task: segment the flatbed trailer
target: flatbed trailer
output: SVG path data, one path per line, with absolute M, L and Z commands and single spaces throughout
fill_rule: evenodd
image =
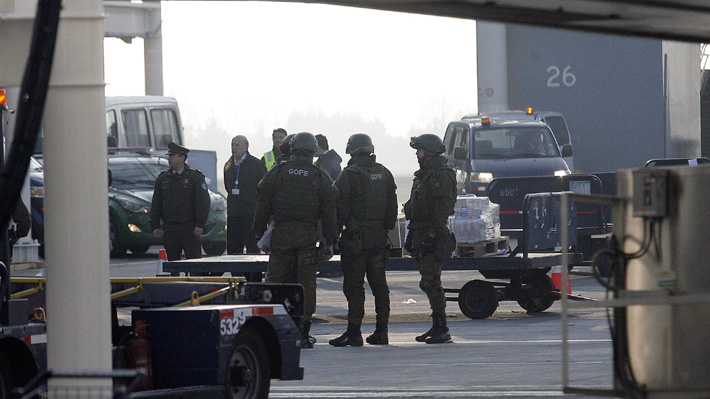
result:
M 559 296 L 551 279 L 547 274 L 553 266 L 561 265 L 561 253 L 511 253 L 503 255 L 494 255 L 479 258 L 469 257 L 457 257 L 446 260 L 441 271 L 476 270 L 488 279 L 507 280 L 510 282 L 474 280 L 468 281 L 460 288 L 444 288 L 448 301 L 457 301 L 461 310 L 467 317 L 474 319 L 483 319 L 492 315 L 497 308 L 499 301 L 515 300 L 528 312 L 541 312 L 550 307 Z M 268 264 L 268 255 L 223 255 L 225 256 L 168 262 L 164 264 L 164 270 L 173 273 L 192 273 L 196 272 L 227 273 L 237 274 L 245 272 L 266 272 Z M 418 271 L 418 265 L 415 259 L 411 257 L 388 258 L 387 271 Z M 330 260 L 319 265 L 318 271 L 333 271 L 340 270 L 340 258 L 337 254 Z
M 551 268 L 562 264 L 559 229 L 559 193 L 537 193 L 527 195 L 524 202 L 522 231 L 517 247 L 511 252 L 480 257 L 453 257 L 443 263 L 442 271 L 465 270 L 478 270 L 486 279 L 507 280 L 499 281 L 470 280 L 458 288 L 445 288 L 447 301 L 457 301 L 463 314 L 472 319 L 483 319 L 493 315 L 500 301 L 517 301 L 527 312 L 539 312 L 547 310 L 560 296 L 548 274 Z M 163 271 L 174 274 L 185 273 L 224 273 L 263 272 L 267 270 L 269 256 L 244 254 L 176 261 L 163 263 Z M 410 257 L 390 257 L 387 264 L 387 271 L 418 271 L 417 261 Z M 330 260 L 319 264 L 318 271 L 340 271 L 340 257 L 336 255 Z M 570 263 L 578 262 L 582 254 L 570 254 Z M 576 208 L 572 205 L 571 215 L 577 215 Z M 570 228 L 570 235 L 576 234 L 577 228 Z M 576 227 L 573 216 L 572 227 Z M 569 242 L 577 242 L 575 237 Z
M 130 397 L 153 398 L 263 398 L 268 396 L 271 379 L 298 380 L 303 379 L 303 369 L 300 365 L 300 332 L 294 321 L 303 313 L 302 288 L 295 284 L 245 283 L 243 278 L 190 277 L 186 278 L 159 277 L 155 278 L 118 278 L 111 281 L 114 370 L 146 368 L 148 377 Z M 0 313 L 11 313 L 0 326 L 0 399 L 8 399 L 15 388 L 22 394 L 44 392 L 35 385 L 47 383 L 41 377 L 53 374 L 47 368 L 47 334 L 44 310 L 46 280 L 42 278 L 12 278 L 8 287 L 13 294 Z

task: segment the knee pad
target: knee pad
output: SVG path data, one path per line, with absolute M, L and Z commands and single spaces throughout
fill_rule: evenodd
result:
M 419 285 L 420 289 L 427 294 L 436 292 L 439 287 L 440 289 L 440 283 L 438 278 L 434 276 L 426 275 L 422 275 Z

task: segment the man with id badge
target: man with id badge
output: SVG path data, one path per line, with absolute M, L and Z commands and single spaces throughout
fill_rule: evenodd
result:
M 227 210 L 228 214 L 227 227 L 227 254 L 242 254 L 246 246 L 246 253 L 260 253 L 252 226 L 258 194 L 257 188 L 259 182 L 266 172 L 266 165 L 248 152 L 249 144 L 248 139 L 242 135 L 236 135 L 231 142 L 232 157 L 224 164 L 224 183 L 227 194 Z M 248 281 L 261 281 L 262 276 L 260 272 L 244 273 Z

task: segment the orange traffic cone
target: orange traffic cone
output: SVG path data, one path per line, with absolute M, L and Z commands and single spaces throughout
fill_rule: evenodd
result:
M 157 266 L 156 276 L 166 276 L 171 275 L 163 270 L 163 265 L 167 260 L 167 253 L 165 249 L 159 249 L 159 254 Z
M 551 276 L 553 283 L 557 290 L 561 292 L 562 278 L 562 266 L 555 266 L 552 268 L 552 272 Z M 567 277 L 566 288 L 567 294 L 571 294 L 571 287 L 569 278 L 569 274 Z

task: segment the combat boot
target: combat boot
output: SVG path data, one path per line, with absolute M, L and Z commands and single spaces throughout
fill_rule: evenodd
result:
M 435 330 L 436 325 L 435 320 L 434 322 L 436 316 L 432 313 L 432 327 L 426 332 L 422 334 L 415 337 L 416 342 L 424 342 L 432 335 Z
M 429 337 L 424 341 L 428 344 L 447 343 L 452 342 L 449 330 L 447 326 L 445 313 L 438 315 L 434 315 L 434 331 L 432 331 Z
M 363 345 L 363 341 L 360 328 L 360 325 L 350 324 L 349 322 L 346 332 L 339 337 L 336 338 L 329 341 L 329 344 L 336 347 L 341 347 L 348 346 L 358 347 Z
M 366 343 L 373 345 L 388 345 L 388 328 L 386 324 L 377 324 L 375 329 L 373 333 L 366 338 Z
M 316 339 L 309 334 L 312 322 L 313 321 L 303 321 L 300 326 L 301 336 L 301 348 L 306 349 L 313 348 L 316 341 Z

